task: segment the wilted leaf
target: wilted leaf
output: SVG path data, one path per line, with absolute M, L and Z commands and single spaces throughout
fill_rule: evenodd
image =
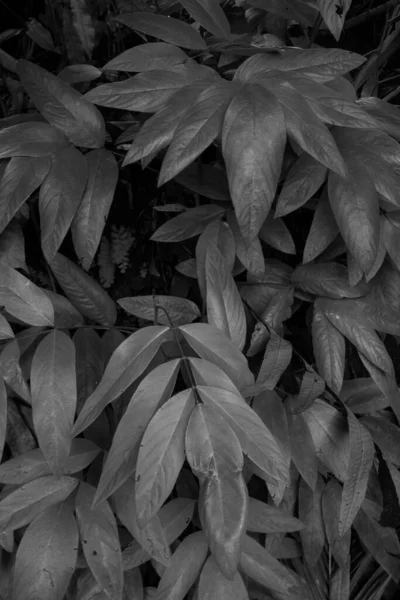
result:
M 196 304 L 188 299 L 171 296 L 153 295 L 151 296 L 140 296 L 124 298 L 120 298 L 117 302 L 125 311 L 139 318 L 158 323 L 162 325 L 171 325 L 175 326 L 187 324 L 200 317 L 200 312 Z

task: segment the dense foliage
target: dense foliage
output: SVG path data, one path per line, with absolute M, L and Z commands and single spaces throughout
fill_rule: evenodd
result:
M 400 111 L 390 100 L 397 95 L 377 78 L 389 65 L 399 37 L 399 9 L 391 1 L 375 13 L 386 18 L 377 50 L 366 56 L 338 46 L 351 0 L 251 0 L 222 4 L 215 0 L 182 0 L 178 3 L 115 2 L 89 9 L 87 2 L 74 0 L 68 13 L 54 2 L 58 30 L 32 19 L 26 32 L 30 50 L 19 61 L 0 48 L 0 57 L 8 92 L 1 104 L 10 111 L 0 122 L 0 447 L 4 455 L 0 467 L 0 599 L 5 600 L 185 600 L 319 600 L 377 600 L 390 594 L 400 577 L 400 395 L 396 379 L 400 320 Z M 99 46 L 96 25 L 105 16 L 114 51 L 105 63 L 94 57 Z M 46 68 L 35 48 L 59 58 L 58 68 Z M 248 25 L 245 33 L 233 33 L 237 15 Z M 64 48 L 55 38 L 62 29 Z

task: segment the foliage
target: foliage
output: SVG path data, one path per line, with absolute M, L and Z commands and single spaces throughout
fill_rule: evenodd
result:
M 319 29 L 339 41 L 351 0 L 250 0 L 226 6 L 215 0 L 188 0 L 154 6 L 138 0 L 128 12 L 124 2 L 116 2 L 110 33 L 131 43 L 99 67 L 92 63 L 100 15 L 83 0 L 71 3 L 71 14 L 62 14 L 62 33 L 74 32 L 65 48 L 70 63 L 56 74 L 28 59 L 15 60 L 3 50 L 0 62 L 35 109 L 17 111 L 0 122 L 0 445 L 4 457 L 0 467 L 0 598 L 17 600 L 230 599 L 379 599 L 399 577 L 400 477 L 400 395 L 396 379 L 399 335 L 400 259 L 400 118 L 398 108 L 372 94 L 377 62 L 349 50 L 314 44 Z M 159 179 L 148 222 L 142 219 L 139 163 Z M 253 21 L 275 23 L 277 29 L 260 36 L 233 33 L 231 23 L 236 9 Z M 37 46 L 57 56 L 64 51 L 45 26 L 31 21 L 27 33 Z M 135 255 L 141 256 L 139 279 L 153 281 L 142 294 L 122 294 L 135 269 Z M 386 26 L 380 49 L 387 61 L 400 24 L 396 11 Z M 300 47 L 288 38 L 291 21 L 301 26 L 306 42 Z M 155 250 L 147 273 L 142 228 Z M 118 206 L 127 187 L 135 216 Z

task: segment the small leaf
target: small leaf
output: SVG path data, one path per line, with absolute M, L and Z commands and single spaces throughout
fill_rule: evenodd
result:
M 115 304 L 99 284 L 70 260 L 58 252 L 51 261 L 51 268 L 59 284 L 73 305 L 85 316 L 107 327 L 112 326 L 115 322 L 117 317 Z
M 22 83 L 38 110 L 53 126 L 62 131 L 74 145 L 89 148 L 97 148 L 103 146 L 105 138 L 105 126 L 103 118 L 98 109 L 84 99 L 81 94 L 57 77 L 37 65 L 25 60 L 20 60 L 18 64 L 18 73 Z
M 342 494 L 342 501 L 340 509 L 339 530 L 339 537 L 343 536 L 350 528 L 360 508 L 365 496 L 370 472 L 373 464 L 375 451 L 373 441 L 369 432 L 366 428 L 353 414 L 350 410 L 346 409 L 349 430 L 350 446 L 349 464 L 344 483 Z
M 178 47 L 174 45 L 162 42 L 150 43 L 140 44 L 123 52 L 104 65 L 103 70 L 130 72 L 141 72 L 162 69 L 167 69 L 183 63 L 188 60 L 188 56 Z
M 76 523 L 70 502 L 64 502 L 48 508 L 33 521 L 25 532 L 17 550 L 14 569 L 14 582 L 13 597 L 30 599 L 35 597 L 60 599 L 64 597 L 71 577 L 75 569 L 79 537 Z
M 44 254 L 49 263 L 51 263 L 68 231 L 82 198 L 87 182 L 87 161 L 78 150 L 72 146 L 58 152 L 53 159 L 52 165 L 49 173 L 41 187 L 39 197 L 39 208 L 41 232 L 41 243 Z
M 84 325 L 84 317 L 72 304 L 66 297 L 46 289 L 42 288 L 52 303 L 54 311 L 54 326 L 59 329 L 69 329 L 81 327 Z
M 23 398 L 27 403 L 31 404 L 31 397 L 29 387 L 24 377 L 20 364 L 20 351 L 19 342 L 15 339 L 5 345 L 0 355 L 0 377 L 2 376 L 5 382 L 17 396 Z
M 196 256 L 195 263 L 197 274 L 198 283 L 203 300 L 206 301 L 206 268 L 207 256 L 212 248 L 218 248 L 225 261 L 225 270 L 231 273 L 235 264 L 235 239 L 229 223 L 218 220 L 208 224 L 198 239 L 196 246 Z
M 157 512 L 172 491 L 185 459 L 184 447 L 185 443 L 185 433 L 190 414 L 194 407 L 194 398 L 192 390 L 184 390 L 171 398 L 155 413 L 144 434 L 139 451 L 136 468 L 136 495 L 137 517 L 139 525 L 143 527 Z
M 81 481 L 75 502 L 75 507 L 80 533 L 84 555 L 91 571 L 101 589 L 110 600 L 122 600 L 123 578 L 122 556 L 118 534 L 117 522 L 106 500 L 99 506 L 93 509 L 92 505 L 95 489 L 87 483 Z
M 371 435 L 374 442 L 380 449 L 384 458 L 391 463 L 398 467 L 400 466 L 400 428 L 383 417 L 375 416 L 369 416 L 367 415 L 361 419 L 361 423 L 367 428 Z M 377 394 L 377 391 L 375 391 L 375 398 Z
M 314 305 L 312 328 L 312 341 L 314 354 L 319 374 L 333 390 L 337 395 L 340 391 L 343 383 L 345 363 L 345 339 L 341 332 L 334 327 L 321 310 L 317 301 Z
M 206 44 L 196 30 L 188 24 L 180 20 L 156 14 L 143 12 L 137 12 L 130 14 L 125 14 L 115 18 L 116 21 L 144 34 L 154 37 L 178 46 L 194 50 L 202 50 L 206 49 Z
M 43 339 L 38 346 L 33 357 L 31 371 L 32 413 L 34 425 L 40 447 L 54 474 L 60 474 L 70 451 L 72 437 L 71 433 L 76 407 L 77 392 L 75 368 L 75 347 L 70 338 L 63 332 L 54 330 Z
M 50 476 L 40 477 L 25 484 L 16 490 L 12 492 L 0 501 L 0 530 L 4 532 L 17 529 L 26 525 L 43 512 L 46 508 L 63 501 L 68 497 L 79 483 L 77 479 L 65 476 L 58 477 L 51 475 Z
M 93 81 L 99 78 L 103 74 L 98 68 L 93 65 L 87 64 L 75 64 L 73 65 L 69 65 L 63 68 L 57 75 L 61 80 L 72 85 L 79 83 L 84 83 Z
M 325 541 L 325 534 L 322 513 L 321 496 L 324 488 L 324 484 L 321 476 L 319 476 L 314 491 L 301 479 L 299 491 L 299 516 L 305 527 L 300 531 L 300 535 L 305 559 L 310 568 L 314 567 L 317 563 L 321 555 Z
M 177 242 L 185 240 L 200 234 L 208 224 L 219 219 L 224 214 L 225 209 L 212 204 L 207 204 L 190 209 L 168 221 L 163 225 L 157 229 L 150 239 L 157 242 Z
M 139 318 L 155 322 L 164 325 L 170 325 L 171 323 L 175 326 L 187 324 L 200 317 L 200 312 L 196 304 L 188 299 L 171 296 L 154 295 L 150 296 L 140 296 L 124 298 L 120 298 L 117 302 L 125 311 Z
M 87 162 L 88 172 L 87 182 L 82 199 L 75 214 L 71 229 L 75 251 L 83 267 L 88 270 L 96 253 L 112 202 L 118 178 L 118 165 L 112 153 L 104 148 L 86 153 L 85 158 Z
M 292 460 L 298 471 L 303 479 L 309 486 L 314 491 L 317 484 L 318 472 L 318 464 L 313 439 L 307 422 L 304 418 L 302 414 L 291 414 L 290 409 L 292 405 L 290 402 L 287 407 L 288 415 L 289 434 L 293 450 L 292 455 Z M 296 453 L 296 448 L 302 449 Z
M 4 158 L 17 156 L 24 157 L 39 157 L 52 154 L 63 148 L 68 147 L 68 142 L 63 133 L 45 122 L 26 122 L 10 126 L 0 130 L 0 158 Z
M 283 113 L 275 97 L 259 85 L 250 85 L 240 88 L 233 98 L 226 111 L 222 133 L 222 150 L 226 166 L 232 200 L 241 231 L 247 242 L 251 242 L 255 238 L 270 210 L 275 194 L 281 168 L 286 139 Z M 259 161 L 259 156 L 263 156 L 263 161 Z
M 260 238 L 266 243 L 279 251 L 289 254 L 295 254 L 296 252 L 294 241 L 289 230 L 282 219 L 278 218 L 272 218 L 271 212 L 270 213 L 261 228 L 259 234 Z
M 214 558 L 211 555 L 207 560 L 202 570 L 199 581 L 197 592 L 198 600 L 211 600 L 218 597 L 221 600 L 248 600 L 249 598 L 246 587 L 240 574 L 236 572 L 232 580 L 227 579 L 221 572 Z

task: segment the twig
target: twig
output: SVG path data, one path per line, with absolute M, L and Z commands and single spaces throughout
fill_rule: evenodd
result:
M 371 9 L 346 21 L 344 25 L 344 29 L 349 29 L 360 25 L 366 21 L 375 18 L 380 14 L 385 12 L 398 4 L 398 0 L 389 0 L 381 5 L 377 7 Z

